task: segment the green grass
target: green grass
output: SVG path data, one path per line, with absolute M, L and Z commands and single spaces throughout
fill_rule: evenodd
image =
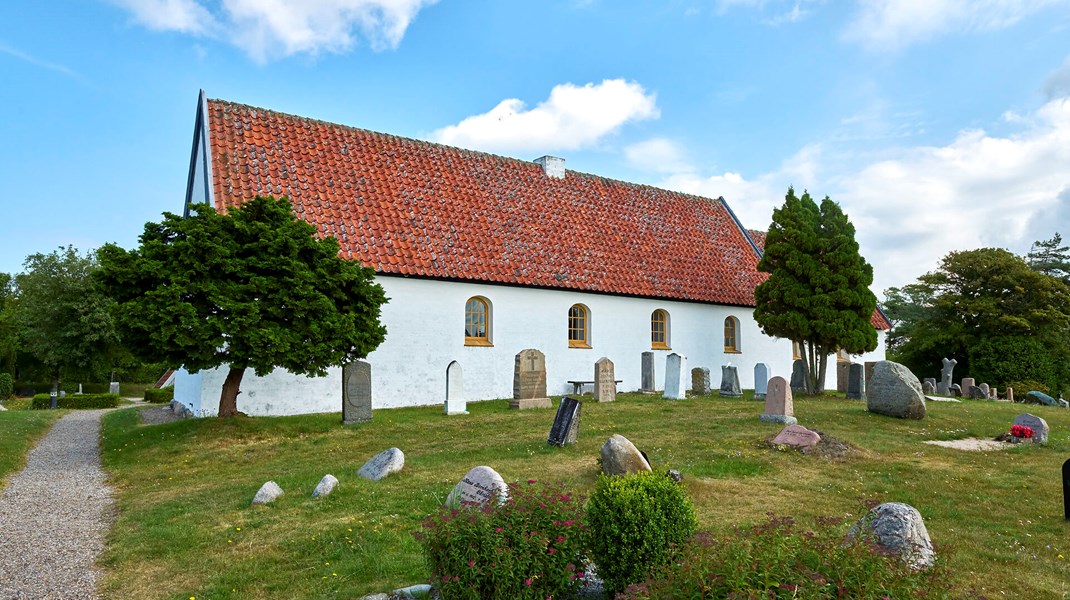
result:
M 918 508 L 962 596 L 1061 598 L 1070 593 L 1070 522 L 1063 520 L 1060 467 L 1070 452 L 1070 410 L 969 400 L 960 404 L 930 403 L 926 420 L 908 421 L 868 414 L 862 402 L 831 398 L 795 399 L 795 412 L 801 423 L 851 445 L 856 451 L 839 460 L 781 450 L 766 443 L 781 427 L 757 421 L 763 405 L 752 400 L 703 397 L 674 402 L 637 394 L 620 394 L 614 404 L 584 403 L 578 444 L 562 449 L 545 444 L 554 410 L 509 411 L 505 400 L 469 404 L 470 415 L 445 417 L 440 406 L 376 411 L 371 423 L 342 427 L 339 414 L 270 418 L 196 419 L 155 426 L 139 426 L 136 408 L 104 416 L 104 462 L 116 487 L 120 513 L 106 548 L 104 594 L 116 598 L 352 598 L 424 581 L 428 571 L 411 534 L 470 467 L 489 464 L 510 481 L 532 479 L 559 480 L 582 495 L 590 492 L 596 477 L 599 446 L 613 433 L 623 434 L 647 452 L 656 470 L 679 469 L 695 504 L 701 528 L 718 531 L 765 521 L 767 512 L 809 518 L 825 515 L 857 519 L 866 500 L 906 502 Z M 992 437 L 1007 430 L 1020 411 L 1041 415 L 1053 427 L 1048 447 L 1024 446 L 1005 451 L 969 452 L 922 444 L 923 440 Z M 356 472 L 369 457 L 394 445 L 406 452 L 405 470 L 375 484 L 358 478 Z M 262 483 L 273 478 L 287 493 L 270 507 L 249 507 L 250 500 Z M 339 477 L 340 485 L 330 498 L 311 500 L 311 490 L 326 472 Z
M 0 488 L 4 487 L 6 480 L 11 474 L 20 470 L 25 466 L 26 455 L 33 446 L 48 430 L 51 426 L 65 411 L 38 411 L 28 410 L 29 400 L 8 400 L 3 404 L 8 410 L 0 412 Z

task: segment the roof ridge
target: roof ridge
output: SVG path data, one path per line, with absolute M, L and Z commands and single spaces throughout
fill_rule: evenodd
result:
M 284 117 L 334 127 L 339 127 L 355 131 L 387 138 L 420 144 L 482 156 L 538 167 L 534 160 L 528 160 L 485 151 L 449 145 L 444 143 L 398 135 L 321 119 L 314 118 L 217 98 L 208 98 L 206 102 L 223 104 L 270 113 Z M 670 189 L 649 184 L 632 182 L 578 170 L 566 168 L 566 172 L 579 176 L 588 177 L 636 188 L 643 188 L 675 194 L 696 200 L 711 202 L 728 202 L 720 195 L 716 198 L 678 190 Z

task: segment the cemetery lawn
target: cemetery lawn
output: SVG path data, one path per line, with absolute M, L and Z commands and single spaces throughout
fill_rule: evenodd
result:
M 700 528 L 720 531 L 765 521 L 768 511 L 810 522 L 815 516 L 840 516 L 852 522 L 865 511 L 864 501 L 909 503 L 921 511 L 940 560 L 947 561 L 959 596 L 1059 598 L 1070 594 L 1070 521 L 1064 520 L 1060 466 L 1070 455 L 1070 411 L 1050 407 L 978 401 L 929 404 L 926 420 L 910 421 L 869 414 L 864 403 L 830 396 L 794 400 L 799 423 L 846 443 L 846 457 L 806 455 L 768 444 L 781 427 L 757 421 L 763 405 L 752 400 L 697 397 L 676 401 L 632 393 L 619 394 L 615 403 L 597 404 L 585 395 L 578 444 L 561 449 L 545 443 L 556 410 L 509 411 L 505 400 L 468 404 L 470 415 L 445 417 L 440 406 L 375 411 L 373 422 L 342 427 L 339 414 L 268 418 L 196 419 L 141 427 L 136 408 L 104 415 L 103 460 L 116 491 L 119 513 L 102 561 L 107 574 L 100 591 L 108 598 L 230 599 L 305 598 L 354 598 L 427 581 L 428 571 L 412 534 L 471 467 L 490 465 L 508 481 L 558 480 L 585 496 L 592 489 L 598 470 L 599 448 L 611 434 L 622 433 L 648 454 L 656 471 L 679 469 L 698 513 Z M 1052 426 L 1048 446 L 1021 445 L 1007 450 L 976 452 L 932 446 L 922 441 L 993 437 L 1008 430 L 1015 416 L 1024 411 L 1043 417 Z M 372 456 L 395 445 L 406 453 L 405 470 L 376 483 L 357 478 L 356 471 Z M 252 497 L 267 480 L 274 480 L 287 492 L 272 505 L 250 507 Z M 321 500 L 310 499 L 313 488 L 326 472 L 341 480 L 336 492 Z
M 10 400 L 4 403 L 8 410 L 0 412 L 0 490 L 4 487 L 7 478 L 25 466 L 28 452 L 40 438 L 44 436 L 55 421 L 68 411 L 44 411 L 22 410 L 18 400 Z

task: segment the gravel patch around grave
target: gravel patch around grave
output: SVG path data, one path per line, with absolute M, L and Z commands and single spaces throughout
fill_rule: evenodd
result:
M 970 438 L 955 440 L 928 440 L 923 443 L 949 448 L 974 451 L 1001 450 L 1013 446 L 1011 443 L 988 439 Z
M 100 573 L 94 562 L 104 548 L 104 537 L 115 518 L 115 505 L 100 462 L 99 440 L 101 415 L 109 410 L 76 410 L 62 417 L 29 454 L 26 468 L 12 477 L 0 494 L 0 599 L 68 599 L 75 600 L 100 598 L 95 592 Z

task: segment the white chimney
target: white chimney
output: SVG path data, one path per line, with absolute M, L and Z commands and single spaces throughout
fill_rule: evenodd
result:
M 546 176 L 554 178 L 565 179 L 565 159 L 546 155 L 537 159 L 534 162 L 542 166 Z

